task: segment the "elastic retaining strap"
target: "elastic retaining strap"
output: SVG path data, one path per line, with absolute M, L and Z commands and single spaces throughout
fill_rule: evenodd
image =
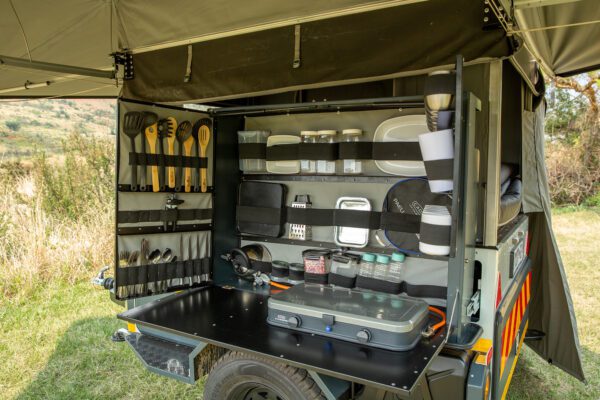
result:
M 454 159 L 444 159 L 442 160 L 438 160 L 424 161 L 424 163 L 428 180 L 453 180 L 453 171 Z
M 402 282 L 401 287 L 401 292 L 405 292 L 407 295 L 415 297 L 432 298 L 447 299 L 447 289 L 446 287 L 430 285 L 413 285 L 406 282 Z
M 187 221 L 194 220 L 208 220 L 212 218 L 213 210 L 211 209 L 179 209 L 175 210 L 143 210 L 119 211 L 117 215 L 117 221 L 119 224 L 126 223 L 137 223 L 163 221 L 164 222 Z
M 304 280 L 304 271 L 302 270 L 298 270 L 290 269 L 289 272 L 289 280 L 297 281 L 301 281 Z
M 450 244 L 451 230 L 451 226 L 445 225 L 435 225 L 422 222 L 420 226 L 420 241 L 427 244 L 439 246 L 447 246 Z
M 304 278 L 306 283 L 323 284 L 327 284 L 328 282 L 328 274 L 316 274 L 308 273 L 304 272 Z
M 401 292 L 401 283 L 397 283 L 366 277 L 358 275 L 356 279 L 356 287 L 371 290 L 392 294 L 397 294 Z
M 302 225 L 317 226 L 339 226 L 369 229 L 383 229 L 391 231 L 398 231 L 412 233 L 418 233 L 420 229 L 420 216 L 416 215 L 387 212 L 331 209 L 299 208 L 288 207 L 284 209 L 276 208 L 244 206 L 237 206 L 237 221 L 278 225 L 285 222 Z
M 205 157 L 193 157 L 187 156 L 167 155 L 153 154 L 135 153 L 129 152 L 129 166 L 160 166 L 180 167 L 191 168 L 200 168 L 204 169 L 208 168 L 208 159 Z M 164 159 L 164 164 L 160 161 Z
M 262 143 L 242 143 L 238 145 L 239 159 L 265 159 L 269 161 L 318 160 L 326 160 L 331 161 L 339 159 L 392 160 L 422 161 L 421 149 L 417 141 L 411 142 L 353 142 L 331 143 L 306 143 L 277 145 L 268 147 Z
M 337 274 L 331 273 L 330 272 L 328 280 L 329 284 L 346 288 L 353 288 L 355 285 L 356 278 L 354 277 L 349 277 Z

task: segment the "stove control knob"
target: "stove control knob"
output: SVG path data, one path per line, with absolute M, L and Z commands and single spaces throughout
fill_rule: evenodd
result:
M 293 328 L 295 328 L 300 327 L 300 326 L 302 322 L 300 318 L 301 317 L 295 316 L 291 316 L 293 317 L 289 317 L 287 321 L 288 327 Z
M 357 340 L 361 343 L 368 343 L 371 339 L 371 335 L 370 331 L 366 329 L 361 329 L 356 335 Z

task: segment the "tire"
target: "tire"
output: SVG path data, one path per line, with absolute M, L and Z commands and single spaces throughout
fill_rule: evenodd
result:
M 230 351 L 217 361 L 209 375 L 204 390 L 204 400 L 325 400 L 325 396 L 306 370 L 293 367 L 250 354 L 234 351 Z

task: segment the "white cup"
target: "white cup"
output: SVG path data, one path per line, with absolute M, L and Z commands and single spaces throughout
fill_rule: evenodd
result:
M 451 214 L 450 214 L 446 206 L 426 205 L 421 216 L 421 222 L 432 225 L 445 226 L 451 226 L 452 222 Z M 420 237 L 419 246 L 419 250 L 425 254 L 439 256 L 447 256 L 450 252 L 450 244 L 446 245 L 436 245 L 423 242 L 423 237 Z
M 418 138 L 423 159 L 423 161 L 430 161 L 450 159 L 454 159 L 454 143 L 453 130 L 450 129 L 421 134 L 418 137 Z M 434 193 L 453 191 L 453 179 L 437 179 L 431 180 L 428 176 L 430 189 Z

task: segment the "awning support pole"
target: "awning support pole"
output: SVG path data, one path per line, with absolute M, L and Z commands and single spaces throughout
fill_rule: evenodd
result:
M 71 75 L 87 76 L 92 77 L 108 79 L 116 79 L 116 72 L 113 70 L 103 70 L 66 65 L 62 64 L 58 64 L 36 61 L 31 61 L 24 59 L 0 55 L 0 65 L 5 65 L 22 68 L 60 73 Z

